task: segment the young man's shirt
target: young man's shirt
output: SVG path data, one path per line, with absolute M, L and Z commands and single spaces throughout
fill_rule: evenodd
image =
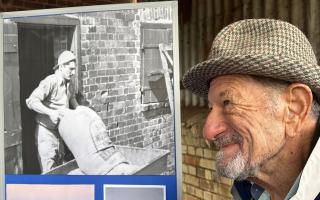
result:
M 58 110 L 62 108 L 69 108 L 69 102 L 71 98 L 75 98 L 75 94 L 74 89 L 71 85 L 70 82 L 66 82 L 59 74 L 53 74 L 48 76 L 40 82 L 39 86 L 32 92 L 30 96 L 26 101 L 28 108 L 32 109 L 32 104 L 40 101 L 44 105 L 49 108 L 54 110 Z M 47 128 L 52 129 L 56 129 L 56 124 L 53 123 L 47 115 L 38 113 L 36 117 L 36 121 Z

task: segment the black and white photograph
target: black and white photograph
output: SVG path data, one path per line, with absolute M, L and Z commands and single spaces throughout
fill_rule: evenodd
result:
M 127 199 L 134 200 L 166 200 L 166 187 L 162 185 L 105 185 L 104 188 L 104 200 L 129 200 Z
M 172 4 L 163 5 L 145 8 L 101 10 L 97 11 L 57 14 L 5 18 L 3 24 L 4 42 L 3 47 L 4 89 L 4 136 L 5 174 L 84 175 L 175 175 L 175 139 L 174 72 L 175 64 L 173 46 L 173 13 Z
M 6 200 L 63 200 L 80 200 L 78 199 L 85 200 L 95 200 L 94 191 L 94 185 L 84 185 L 77 184 L 79 185 L 51 184 L 6 184 Z

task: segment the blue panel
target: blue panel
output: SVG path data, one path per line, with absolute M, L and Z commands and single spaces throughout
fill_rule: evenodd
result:
M 76 176 L 68 175 L 70 176 L 62 175 L 6 175 L 5 180 L 6 184 L 91 184 L 95 185 L 95 200 L 103 200 L 103 192 L 104 184 L 118 184 L 125 185 L 123 184 L 134 185 L 164 185 L 166 188 L 166 200 L 177 200 L 177 180 L 176 176 L 114 176 Z

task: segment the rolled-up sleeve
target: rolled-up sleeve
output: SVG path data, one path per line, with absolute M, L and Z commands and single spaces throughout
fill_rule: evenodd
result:
M 32 109 L 32 104 L 34 104 L 34 102 L 42 102 L 50 93 L 52 89 L 52 86 L 53 82 L 51 77 L 48 77 L 46 78 L 40 82 L 39 86 L 33 91 L 29 97 L 29 98 L 26 99 L 26 104 L 29 109 Z

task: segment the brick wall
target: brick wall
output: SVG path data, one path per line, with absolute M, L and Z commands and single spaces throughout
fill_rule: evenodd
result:
M 101 117 L 106 125 L 111 139 L 115 144 L 146 148 L 156 148 L 167 149 L 171 151 L 169 162 L 170 173 L 174 173 L 174 119 L 171 112 L 167 112 L 168 108 L 161 108 L 152 110 L 144 111 L 141 101 L 141 78 L 140 23 L 151 20 L 156 23 L 168 20 L 168 15 L 161 15 L 155 14 L 160 9 L 153 9 L 139 10 L 110 11 L 106 12 L 84 13 L 80 15 L 81 39 L 81 76 L 82 86 L 80 86 L 80 90 L 90 104 Z M 170 9 L 164 9 L 168 13 Z M 144 18 L 149 15 L 148 19 Z M 150 16 L 158 16 L 155 18 Z
M 182 121 L 181 128 L 182 136 L 183 172 L 183 200 L 225 200 L 232 199 L 230 193 L 232 181 L 226 178 L 217 176 L 215 166 L 215 152 L 207 147 L 202 136 L 202 130 L 205 119 L 207 115 L 207 109 L 184 108 L 182 111 Z

